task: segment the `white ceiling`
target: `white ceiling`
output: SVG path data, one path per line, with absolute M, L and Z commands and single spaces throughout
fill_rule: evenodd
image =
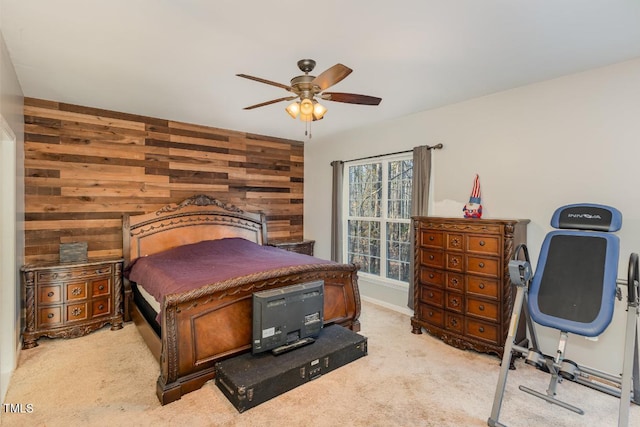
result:
M 0 0 L 1 29 L 25 96 L 51 100 L 299 140 L 304 139 L 304 123 L 292 119 L 285 113 L 286 101 L 245 112 L 244 107 L 290 94 L 279 88 L 236 77 L 239 72 L 286 84 L 299 73 L 296 62 L 304 57 L 317 60 L 315 76 L 336 63 L 343 63 L 355 71 L 329 90 L 379 96 L 384 101 L 377 107 L 325 102 L 329 110 L 323 121 L 312 123 L 314 138 L 327 137 L 339 132 L 535 82 L 640 57 L 640 0 L 321 0 L 317 1 L 263 0 Z

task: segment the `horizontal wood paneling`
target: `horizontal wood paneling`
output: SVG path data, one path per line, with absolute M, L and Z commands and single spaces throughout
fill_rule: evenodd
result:
M 31 263 L 42 261 L 58 261 L 59 244 L 86 240 L 90 259 L 122 256 L 121 219 L 123 213 L 137 214 L 152 211 L 170 203 L 178 202 L 194 194 L 206 194 L 250 211 L 262 211 L 267 215 L 270 239 L 303 239 L 303 188 L 304 150 L 302 142 L 245 133 L 33 98 L 25 98 L 25 214 L 26 262 Z

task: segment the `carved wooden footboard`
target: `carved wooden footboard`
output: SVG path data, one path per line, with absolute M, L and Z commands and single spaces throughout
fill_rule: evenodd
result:
M 157 384 L 157 394 L 162 405 L 177 400 L 184 394 L 197 389 L 215 376 L 214 365 L 218 361 L 250 350 L 252 333 L 252 292 L 318 280 L 324 280 L 324 323 L 342 325 L 359 332 L 360 299 L 357 282 L 357 267 L 350 264 L 327 263 L 295 266 L 268 272 L 257 273 L 213 284 L 187 292 L 166 296 L 161 312 L 161 337 L 154 333 L 133 302 L 130 284 L 125 280 L 125 320 L 130 312 L 144 339 L 160 363 L 160 373 Z M 246 213 L 205 196 L 195 196 L 177 205 L 170 205 L 153 213 L 123 218 L 124 251 L 127 264 L 138 257 L 152 254 L 176 246 L 208 239 L 239 236 L 263 244 L 267 232 L 263 215 Z

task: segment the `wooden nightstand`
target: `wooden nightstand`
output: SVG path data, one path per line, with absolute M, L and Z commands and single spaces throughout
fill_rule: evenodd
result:
M 279 241 L 270 241 L 267 245 L 273 246 L 289 251 L 313 256 L 314 246 L 315 241 L 313 240 L 294 241 L 288 240 Z
M 108 260 L 55 264 L 26 265 L 21 268 L 23 285 L 25 289 L 26 326 L 23 338 L 23 350 L 37 346 L 37 339 L 42 336 L 53 338 L 73 338 L 85 335 L 110 323 L 112 330 L 121 329 L 123 321 L 122 314 L 122 259 Z

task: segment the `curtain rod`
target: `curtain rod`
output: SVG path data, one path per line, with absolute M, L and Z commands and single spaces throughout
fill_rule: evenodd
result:
M 409 150 L 408 150 L 391 153 L 385 154 L 376 155 L 365 157 L 354 159 L 343 161 L 343 163 L 358 161 L 363 160 L 376 158 L 388 156 L 413 152 L 413 149 Z M 427 146 L 428 150 L 435 149 L 442 149 L 443 147 L 443 143 L 439 143 L 433 146 Z

